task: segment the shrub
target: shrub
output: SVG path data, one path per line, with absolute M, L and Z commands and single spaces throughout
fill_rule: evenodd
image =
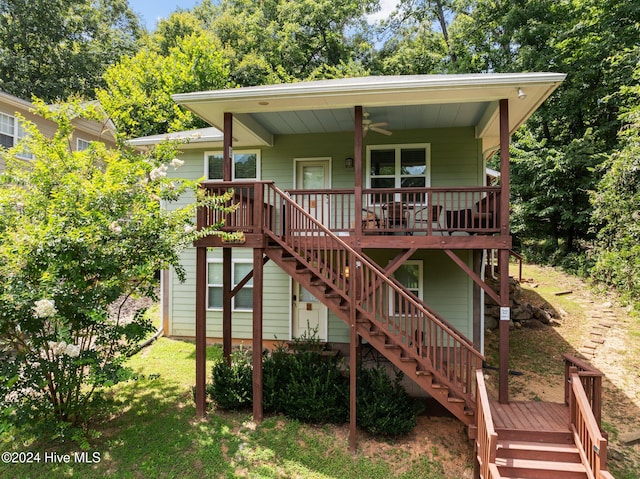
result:
M 401 384 L 402 374 L 398 373 L 393 382 L 382 368 L 366 369 L 361 367 L 358 371 L 357 390 L 357 424 L 365 430 L 375 435 L 394 436 L 405 434 L 412 430 L 416 424 L 416 415 L 412 406 L 411 401 Z
M 212 369 L 212 383 L 208 388 L 208 393 L 211 398 L 220 407 L 224 409 L 235 410 L 251 406 L 252 402 L 252 372 L 251 355 L 247 353 L 247 349 L 233 352 L 230 365 L 224 358 L 215 363 Z
M 0 153 L 6 161 L 6 169 L 0 176 L 0 359 L 0 410 L 12 410 L 9 418 L 13 423 L 59 431 L 68 426 L 81 426 L 97 410 L 90 410 L 96 392 L 128 378 L 129 372 L 124 364 L 126 357 L 154 328 L 142 309 L 128 315 L 130 299 L 155 297 L 155 272 L 173 266 L 182 280 L 185 276 L 179 253 L 207 231 L 193 231 L 194 210 L 206 200 L 201 197 L 189 206 L 167 209 L 161 207 L 161 200 L 168 204 L 175 202 L 185 192 L 199 192 L 197 182 L 166 178 L 168 167 L 178 168 L 182 162 L 171 158 L 176 150 L 162 144 L 143 157 L 127 150 L 109 149 L 99 141 L 82 151 L 70 151 L 70 141 L 75 117 L 105 120 L 77 101 L 52 109 L 36 101 L 37 113 L 59 125 L 53 138 L 47 138 L 32 124 L 25 122 L 25 143 L 33 159 L 27 161 L 15 150 Z
M 296 354 L 290 354 L 281 349 L 275 351 L 264 361 L 265 408 L 271 411 L 281 413 L 304 422 L 315 423 L 342 423 L 348 418 L 348 380 L 341 371 L 337 359 L 323 357 L 321 353 L 316 351 L 306 351 Z

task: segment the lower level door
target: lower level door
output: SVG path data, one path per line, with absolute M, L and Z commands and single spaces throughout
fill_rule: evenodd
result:
M 294 300 L 292 333 L 294 338 L 312 338 L 324 341 L 328 341 L 327 331 L 328 311 L 327 307 L 323 304 L 308 291 L 297 282 L 293 282 L 293 296 Z

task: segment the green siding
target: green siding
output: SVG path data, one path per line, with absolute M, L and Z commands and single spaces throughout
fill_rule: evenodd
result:
M 395 131 L 391 137 L 370 133 L 365 139 L 365 145 L 427 143 L 431 144 L 431 186 L 459 186 L 482 185 L 484 180 L 484 163 L 482 159 L 480 142 L 475 139 L 473 128 Z M 273 148 L 261 148 L 261 180 L 274 180 L 281 189 L 291 189 L 294 182 L 294 158 L 332 158 L 332 188 L 352 188 L 354 170 L 344 168 L 344 158 L 354 157 L 352 133 L 328 133 L 319 135 L 301 135 L 275 136 Z M 463 271 L 441 252 L 420 251 L 412 259 L 424 260 L 424 300 L 466 336 L 472 338 L 472 282 Z M 265 266 L 264 299 L 264 338 L 286 340 L 290 335 L 291 294 L 289 276 L 269 261 Z M 169 312 L 170 334 L 178 336 L 195 336 L 195 249 L 191 248 L 183 253 L 182 263 L 187 272 L 187 280 L 181 284 L 173 271 L 169 278 L 170 304 Z M 198 179 L 204 176 L 205 150 L 189 150 L 178 156 L 186 162 L 179 170 L 169 167 L 168 176 Z M 233 312 L 233 337 L 250 339 L 252 330 L 252 314 L 248 312 Z M 349 330 L 344 322 L 329 311 L 328 324 L 329 342 L 349 342 Z M 221 337 L 221 311 L 207 311 L 207 334 L 211 337 Z M 392 252 L 380 250 L 375 252 L 375 258 L 384 266 L 392 257 Z M 250 249 L 233 248 L 234 258 L 253 258 Z M 471 265 L 471 252 L 461 252 L 461 256 Z M 211 250 L 210 257 L 221 254 L 221 250 Z M 179 203 L 184 204 L 193 198 L 186 196 Z
M 277 339 L 282 340 L 289 340 L 289 310 L 290 306 L 289 277 L 275 264 L 268 262 L 264 268 L 264 276 L 263 295 L 264 299 L 263 312 L 263 333 L 264 339 L 271 340 Z M 195 336 L 195 248 L 190 248 L 183 253 L 181 263 L 188 272 L 185 283 L 180 283 L 174 271 L 170 275 L 170 327 L 172 335 L 181 336 Z M 234 311 L 232 315 L 232 333 L 234 338 L 245 339 L 250 339 L 252 332 L 252 313 L 245 311 Z M 207 337 L 222 337 L 222 311 L 207 310 Z M 233 253 L 233 259 L 240 259 L 247 260 L 252 259 L 252 251 L 248 249 L 234 248 Z M 208 255 L 209 259 L 222 259 L 222 249 L 210 249 Z
M 421 250 L 415 253 L 410 259 L 423 261 L 423 299 L 426 304 L 442 316 L 445 320 L 468 338 L 473 340 L 473 283 L 463 270 L 454 263 L 445 253 L 438 251 Z M 378 250 L 369 250 L 364 252 L 384 268 L 394 257 L 394 251 Z M 473 254 L 469 251 L 458 251 L 457 254 L 471 267 Z

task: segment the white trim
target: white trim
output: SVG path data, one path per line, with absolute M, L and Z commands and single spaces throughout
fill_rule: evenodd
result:
M 242 178 L 237 181 L 242 181 L 261 180 L 261 149 L 240 149 L 238 150 L 233 150 L 233 156 L 247 154 L 256 154 L 256 178 Z M 213 179 L 209 178 L 209 156 L 216 155 L 222 155 L 223 151 L 221 150 L 204 151 L 204 176 L 207 181 L 224 181 L 221 179 Z M 232 181 L 236 181 L 235 172 L 236 174 L 235 166 L 235 162 L 234 160 L 232 170 Z
M 223 311 L 223 307 L 209 307 L 209 287 L 225 287 L 221 284 L 213 283 L 209 282 L 209 264 L 223 264 L 223 258 L 207 258 L 207 296 L 206 301 L 207 307 L 207 311 Z M 253 260 L 238 258 L 239 259 L 232 258 L 231 279 L 231 285 L 233 289 L 236 285 L 235 270 L 234 266 L 237 264 L 246 264 L 253 265 Z M 253 311 L 253 304 L 251 309 L 237 309 L 235 306 L 235 298 L 233 296 L 231 306 L 233 312 L 244 312 L 249 313 Z M 246 285 L 244 286 L 253 289 L 253 284 L 251 285 Z M 239 278 L 240 281 L 243 278 Z
M 400 182 L 403 177 L 401 174 L 401 151 L 404 149 L 414 149 L 425 148 L 426 162 L 425 187 L 431 187 L 431 143 L 408 143 L 406 144 L 390 144 L 366 145 L 366 164 L 365 183 L 367 189 L 372 188 L 371 183 L 371 152 L 378 150 L 395 150 L 395 171 L 393 176 L 394 180 L 394 184 L 393 188 L 401 188 Z M 391 178 L 391 176 L 381 175 L 378 177 L 387 177 Z M 406 174 L 404 177 L 408 177 Z
M 383 92 L 387 93 L 392 92 L 409 93 L 413 90 L 455 90 L 460 88 L 522 86 L 540 83 L 544 84 L 561 82 L 566 78 L 565 74 L 543 72 L 530 73 L 455 74 L 423 75 L 379 76 L 360 77 L 332 80 L 325 80 L 278 84 L 232 89 L 175 94 L 171 96 L 178 104 L 186 104 L 193 102 L 217 100 L 238 101 L 256 99 L 275 99 L 291 97 L 328 96 L 348 96 L 361 93 Z
M 77 139 L 76 137 L 76 150 L 79 151 L 83 151 L 89 148 L 91 143 L 91 141 L 83 138 L 78 137 Z M 80 143 L 83 142 L 87 145 L 83 148 L 81 148 Z
M 324 162 L 328 163 L 328 169 L 327 173 L 328 177 L 328 184 L 325 189 L 330 189 L 332 186 L 332 157 L 303 157 L 301 158 L 293 158 L 294 165 L 293 172 L 293 189 L 303 189 L 298 184 L 297 177 L 298 169 L 298 165 L 301 163 Z
M 403 262 L 402 264 L 396 271 L 406 265 L 414 265 L 418 266 L 418 292 L 417 296 L 420 300 L 424 300 L 424 260 L 420 259 L 411 259 Z M 396 313 L 392 310 L 393 306 L 393 289 L 389 289 L 389 302 L 390 314 L 394 314 Z M 399 282 L 400 282 L 395 276 L 395 271 L 393 277 Z M 401 282 L 406 289 L 411 289 L 402 283 Z

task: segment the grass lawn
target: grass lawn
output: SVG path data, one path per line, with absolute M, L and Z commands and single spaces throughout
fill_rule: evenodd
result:
M 100 478 L 283 478 L 439 478 L 447 476 L 442 465 L 428 457 L 409 458 L 400 454 L 349 454 L 346 437 L 336 435 L 334 426 L 310 426 L 280 417 L 269 417 L 257 428 L 251 421 L 251 412 L 231 413 L 212 411 L 205 420 L 196 420 L 191 388 L 194 381 L 195 346 L 191 343 L 163 338 L 131 358 L 130 365 L 138 374 L 138 379 L 114 387 L 109 393 L 118 403 L 109 418 L 93 425 L 97 437 L 89 440 L 88 459 L 98 458 L 99 462 L 88 463 L 73 455 L 81 449 L 70 439 L 47 443 L 15 433 L 11 436 L 5 434 L 0 441 L 0 451 L 40 453 L 40 462 L 28 464 L 0 464 L 0 478 L 44 478 L 51 479 L 67 477 Z M 209 347 L 208 352 L 209 363 L 222 355 L 220 347 Z M 53 452 L 58 460 L 69 454 L 69 463 L 53 462 Z

